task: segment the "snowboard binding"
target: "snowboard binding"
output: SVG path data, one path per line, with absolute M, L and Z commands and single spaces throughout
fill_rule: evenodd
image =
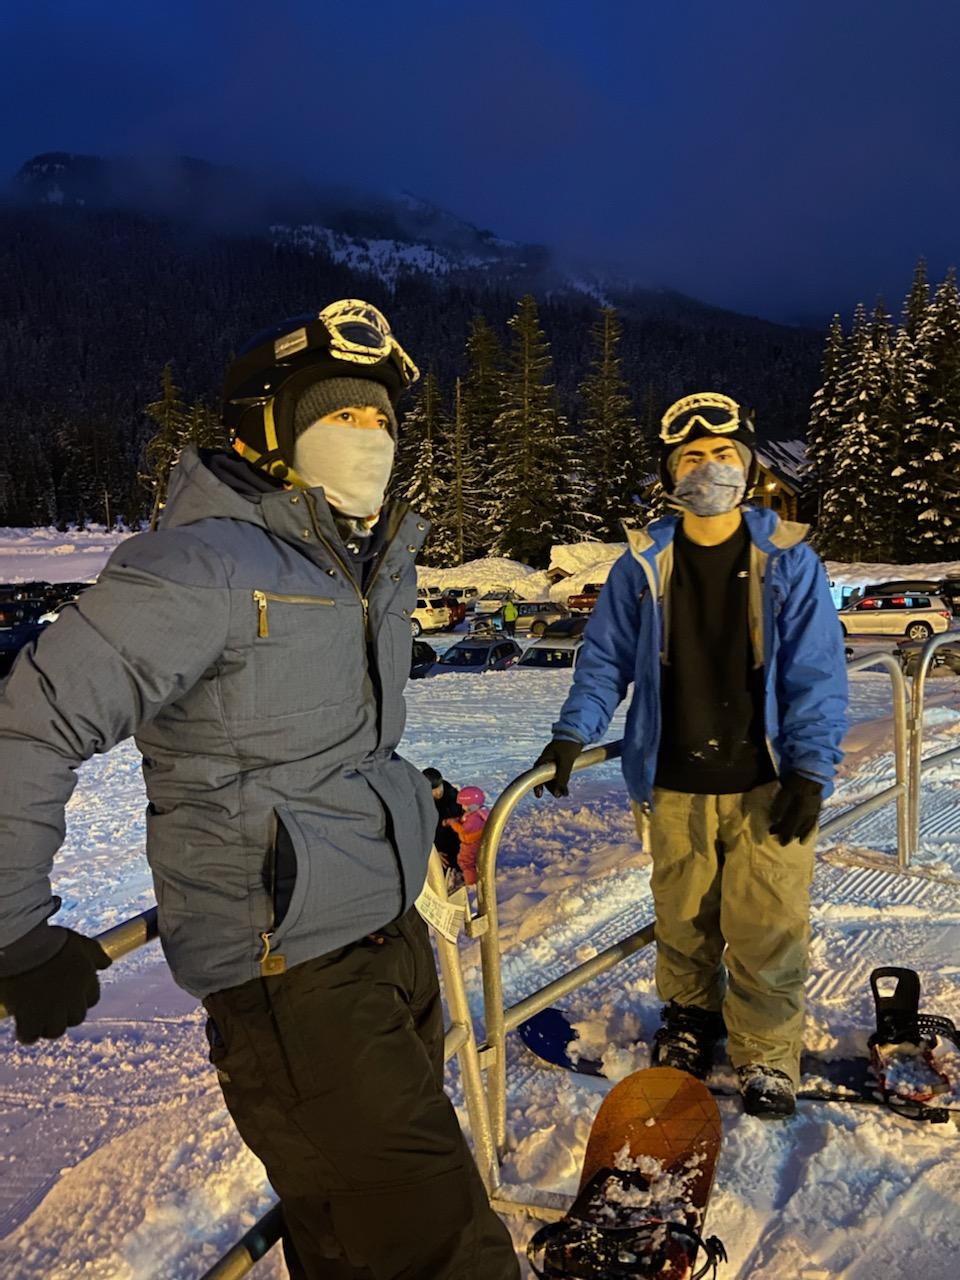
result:
M 534 1274 L 542 1280 L 702 1280 L 707 1276 L 716 1277 L 718 1264 L 727 1260 L 725 1248 L 716 1235 L 705 1239 L 691 1225 L 656 1215 L 656 1205 L 649 1205 L 632 1216 L 644 1215 L 635 1223 L 620 1226 L 601 1221 L 604 1215 L 610 1216 L 611 1190 L 618 1192 L 617 1199 L 627 1206 L 631 1196 L 651 1191 L 649 1181 L 639 1171 L 605 1168 L 597 1171 L 580 1193 L 564 1219 L 541 1227 L 527 1245 L 527 1256 Z M 697 1271 L 692 1270 L 698 1251 L 703 1251 L 704 1259 Z
M 876 1011 L 877 1030 L 868 1039 L 872 1067 L 883 1101 L 892 1109 L 905 1118 L 941 1124 L 949 1118 L 948 1109 L 928 1105 L 935 1096 L 950 1090 L 952 1084 L 937 1066 L 934 1051 L 939 1039 L 948 1038 L 960 1049 L 960 1034 L 951 1019 L 919 1013 L 920 978 L 913 970 L 896 967 L 879 967 L 871 973 L 870 980 Z M 881 984 L 894 983 L 892 990 L 881 990 Z

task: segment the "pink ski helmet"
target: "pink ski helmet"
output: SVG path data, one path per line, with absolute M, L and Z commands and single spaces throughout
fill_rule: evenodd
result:
M 456 797 L 457 801 L 461 806 L 476 805 L 483 805 L 485 798 L 485 794 L 478 786 L 467 786 L 459 790 Z

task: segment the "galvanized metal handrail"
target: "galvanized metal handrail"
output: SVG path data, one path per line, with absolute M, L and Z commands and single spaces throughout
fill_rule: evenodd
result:
M 653 940 L 652 924 L 595 956 L 511 1007 L 505 1009 L 503 996 L 496 883 L 496 863 L 499 846 L 507 821 L 521 799 L 536 787 L 554 778 L 555 768 L 552 764 L 538 765 L 514 779 L 496 801 L 485 826 L 478 856 L 478 916 L 471 924 L 470 933 L 480 938 L 485 1042 L 480 1051 L 480 1065 L 486 1071 L 488 1107 L 498 1154 L 502 1152 L 506 1139 L 506 1033 L 522 1021 L 551 1004 L 556 998 L 580 986 Z M 574 762 L 573 772 L 620 757 L 622 741 L 587 748 Z
M 904 674 L 898 661 L 887 652 L 877 651 L 852 660 L 847 666 L 848 674 L 881 665 L 891 678 L 893 708 L 895 783 L 822 823 L 819 829 L 820 836 L 826 836 L 850 825 L 885 805 L 895 798 L 897 809 L 897 850 L 898 866 L 902 869 L 908 867 L 913 847 L 910 841 L 909 815 L 910 811 L 908 746 L 909 742 L 906 685 Z
M 912 693 L 911 736 L 909 840 L 911 851 L 915 852 L 919 845 L 920 807 L 920 798 L 923 770 L 956 758 L 960 758 L 960 746 L 942 751 L 924 760 L 923 755 L 923 712 L 927 676 L 937 649 L 949 643 L 958 643 L 958 634 L 950 631 L 928 638 L 922 650 L 918 667 L 913 679 Z

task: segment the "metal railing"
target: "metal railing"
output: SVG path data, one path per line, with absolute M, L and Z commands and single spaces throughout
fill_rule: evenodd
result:
M 819 830 L 819 836 L 827 836 L 850 825 L 892 801 L 896 799 L 897 855 L 898 865 L 902 870 L 907 867 L 915 847 L 911 842 L 910 825 L 911 802 L 908 752 L 910 739 L 905 678 L 900 663 L 888 652 L 879 651 L 863 655 L 847 664 L 848 674 L 881 665 L 891 678 L 893 709 L 895 782 L 822 823 Z
M 918 667 L 913 677 L 912 691 L 910 784 L 909 791 L 910 806 L 908 839 L 911 853 L 916 852 L 919 842 L 920 812 L 920 799 L 923 771 L 953 759 L 960 758 L 960 745 L 923 759 L 923 715 L 927 676 L 937 649 L 949 643 L 958 643 L 960 636 L 955 632 L 947 632 L 929 638 L 921 651 Z

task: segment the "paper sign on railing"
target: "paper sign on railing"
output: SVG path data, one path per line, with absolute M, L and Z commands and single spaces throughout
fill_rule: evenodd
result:
M 414 904 L 422 918 L 449 942 L 455 943 L 463 926 L 465 914 L 465 906 L 448 900 L 444 901 L 426 885 Z

